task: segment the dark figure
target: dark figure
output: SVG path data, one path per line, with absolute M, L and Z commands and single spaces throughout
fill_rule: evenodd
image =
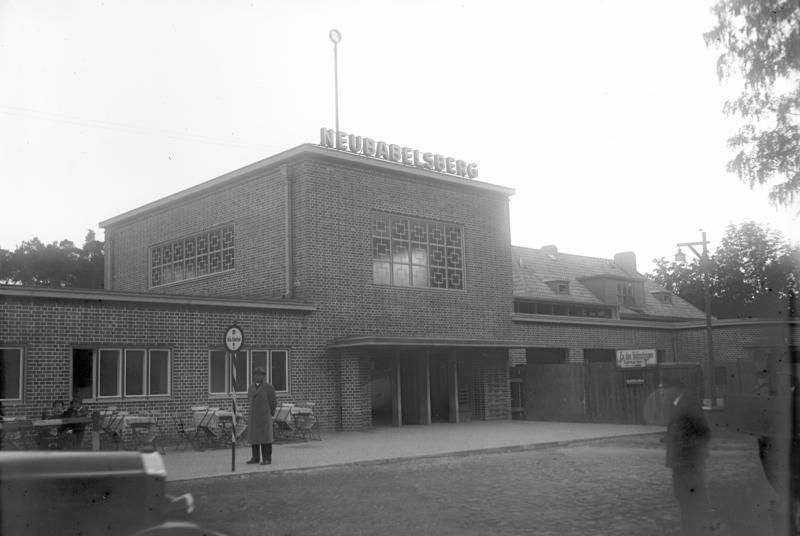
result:
M 680 508 L 682 533 L 686 536 L 711 534 L 712 530 L 711 515 L 705 476 L 706 462 L 710 437 L 710 429 L 700 403 L 690 395 L 682 384 L 674 385 L 675 397 L 669 409 L 668 427 L 665 439 L 666 445 L 666 466 L 672 468 L 673 489 Z
M 79 449 L 83 442 L 85 427 L 85 423 L 70 423 L 64 425 L 59 428 L 60 436 L 60 443 L 62 448 Z M 88 409 L 83 405 L 83 401 L 81 397 L 76 397 L 70 402 L 70 406 L 63 414 L 64 418 L 86 417 L 88 414 Z
M 47 428 L 37 433 L 36 440 L 37 446 L 41 449 L 49 449 L 60 448 L 61 442 L 59 439 L 59 431 L 62 427 L 57 428 Z M 50 412 L 44 411 L 42 413 L 42 419 L 57 419 L 63 417 L 64 411 L 64 403 L 60 400 L 55 400 L 52 404 Z
M 776 534 L 798 534 L 800 513 L 800 437 L 797 430 L 775 430 L 775 435 L 764 435 L 757 438 L 759 456 L 766 479 L 779 498 L 773 506 L 773 522 Z M 784 403 L 793 405 L 796 412 L 799 406 L 798 402 L 798 379 L 792 375 L 789 394 Z M 777 392 L 760 385 L 755 396 L 778 396 Z M 792 408 L 784 408 L 791 416 Z
M 254 370 L 254 383 L 249 386 L 248 390 L 249 412 L 249 420 L 248 424 L 249 438 L 252 449 L 252 458 L 245 463 L 252 464 L 270 465 L 272 458 L 273 428 L 272 420 L 276 407 L 276 394 L 273 386 L 266 382 L 266 375 L 264 369 L 259 367 Z

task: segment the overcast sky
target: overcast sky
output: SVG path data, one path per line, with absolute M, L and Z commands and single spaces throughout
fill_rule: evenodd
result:
M 86 232 L 105 219 L 303 143 L 319 143 L 319 127 L 334 128 L 333 47 L 327 33 L 334 27 L 344 36 L 339 46 L 340 128 L 344 131 L 478 163 L 480 180 L 515 188 L 511 203 L 512 243 L 533 248 L 554 243 L 563 252 L 610 258 L 617 252 L 634 250 L 642 272 L 650 270 L 653 257 L 673 257 L 676 242 L 697 241 L 704 227 L 714 249 L 728 224 L 750 219 L 766 224 L 797 241 L 795 209 L 776 210 L 768 204 L 766 189 L 752 191 L 724 170 L 731 153 L 725 144 L 736 125 L 722 115 L 723 102 L 739 88 L 719 84 L 715 70 L 716 52 L 705 47 L 701 34 L 712 27 L 711 1 L 581 0 L 567 2 L 469 1 L 144 1 L 0 0 L 0 177 L 4 202 L 0 216 L 0 248 L 11 249 L 36 235 L 46 243 L 67 238 L 81 245 Z

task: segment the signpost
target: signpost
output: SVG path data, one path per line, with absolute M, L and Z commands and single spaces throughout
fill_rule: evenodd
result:
M 243 331 L 238 327 L 234 325 L 227 328 L 225 332 L 224 339 L 225 348 L 230 354 L 232 386 L 231 390 L 232 406 L 231 447 L 232 472 L 235 472 L 236 435 L 237 423 L 237 417 L 236 394 L 237 390 L 236 363 L 236 353 L 243 347 L 244 341 Z

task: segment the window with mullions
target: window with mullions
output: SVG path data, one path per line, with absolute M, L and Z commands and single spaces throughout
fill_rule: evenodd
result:
M 460 226 L 377 213 L 374 216 L 372 239 L 373 259 L 373 281 L 378 284 L 408 287 L 463 290 L 464 286 L 463 230 Z
M 150 286 L 155 287 L 197 278 L 234 269 L 234 225 L 229 225 L 206 232 L 187 238 L 158 245 L 150 248 Z
M 21 401 L 23 390 L 23 353 L 21 348 L 0 347 L 0 401 Z
M 267 381 L 272 384 L 277 392 L 288 392 L 288 352 L 281 350 L 250 350 L 237 352 L 235 360 L 231 358 L 231 353 L 221 350 L 214 350 L 210 352 L 209 371 L 209 394 L 224 395 L 234 392 L 234 360 L 235 362 L 235 393 L 246 393 L 249 385 L 252 381 L 252 373 L 255 368 L 263 368 L 267 373 Z
M 169 395 L 169 352 L 165 350 L 126 349 L 124 355 L 124 397 Z
M 631 306 L 635 305 L 634 297 L 633 292 L 633 287 L 632 283 L 626 282 L 618 282 L 617 287 L 618 303 L 627 306 Z
M 165 349 L 133 348 L 129 349 L 113 348 L 74 348 L 72 354 L 72 392 L 86 399 L 148 397 L 170 396 L 170 351 Z

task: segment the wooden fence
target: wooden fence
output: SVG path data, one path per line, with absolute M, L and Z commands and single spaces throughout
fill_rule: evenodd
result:
M 647 397 L 658 388 L 659 384 L 680 379 L 694 392 L 698 399 L 702 397 L 702 369 L 696 363 L 671 363 L 638 369 L 620 369 L 613 363 L 586 363 L 582 364 L 539 364 L 526 366 L 524 386 L 524 419 L 538 420 L 640 424 L 644 422 L 643 411 Z

